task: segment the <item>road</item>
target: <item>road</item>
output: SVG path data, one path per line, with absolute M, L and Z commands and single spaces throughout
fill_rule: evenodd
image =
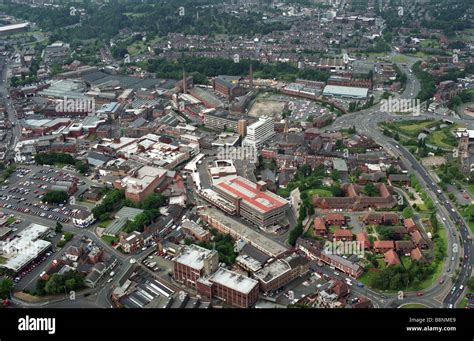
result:
M 9 120 L 12 125 L 11 130 L 12 135 L 7 150 L 8 152 L 5 159 L 13 160 L 15 147 L 21 135 L 20 125 L 18 121 L 17 113 L 12 101 L 9 95 L 8 88 L 8 80 L 9 66 L 6 57 L 2 57 L 0 60 L 0 64 L 2 64 L 0 79 L 0 97 L 2 97 L 5 105 L 5 109 Z

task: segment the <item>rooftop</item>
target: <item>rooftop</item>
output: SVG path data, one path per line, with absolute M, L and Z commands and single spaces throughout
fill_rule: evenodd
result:
M 131 207 L 124 206 L 115 214 L 116 218 L 124 218 L 133 220 L 137 215 L 143 212 L 143 210 Z
M 228 229 L 232 230 L 234 234 L 238 235 L 242 239 L 246 241 L 258 249 L 273 257 L 276 257 L 286 252 L 287 250 L 284 246 L 272 240 L 260 233 L 232 218 L 226 215 L 219 210 L 214 208 L 206 208 L 199 213 L 209 217 L 218 221 Z
M 49 227 L 33 223 L 28 227 L 18 234 L 16 238 L 8 242 L 0 244 L 3 252 L 3 256 L 7 260 L 0 266 L 17 271 L 23 267 L 38 256 L 49 247 L 52 246 L 50 242 L 40 239 L 39 238 L 50 229 Z
M 254 208 L 262 213 L 267 213 L 271 211 L 282 207 L 288 204 L 286 200 L 267 190 L 259 190 L 257 184 L 254 183 L 240 176 L 236 176 L 236 177 L 225 180 L 214 185 L 220 190 L 228 195 L 237 199 L 238 198 L 242 199 L 243 203 Z
M 352 97 L 363 98 L 367 97 L 368 93 L 368 89 L 366 88 L 351 87 L 343 86 L 328 85 L 324 88 L 323 95 L 328 95 L 343 96 Z
M 261 281 L 267 283 L 291 270 L 291 267 L 286 261 L 279 259 L 275 261 L 266 266 L 255 274 L 255 278 L 256 277 Z
M 12 30 L 24 28 L 29 27 L 30 24 L 28 23 L 20 23 L 18 24 L 14 24 L 2 26 L 0 28 L 0 32 L 4 32 Z
M 204 265 L 204 259 L 213 255 L 218 252 L 215 250 L 209 250 L 199 246 L 192 244 L 181 249 L 180 253 L 174 258 L 174 261 L 192 268 L 198 270 L 202 269 Z
M 160 178 L 166 175 L 167 171 L 166 169 L 148 166 L 144 166 L 136 172 L 135 176 L 129 176 L 122 179 L 122 183 L 127 187 L 127 191 L 137 193 L 142 191 L 152 184 L 156 178 Z
M 224 268 L 219 268 L 209 279 L 209 281 L 219 284 L 234 290 L 242 293 L 247 294 L 253 290 L 259 283 L 255 280 L 244 276 L 238 273 L 228 270 Z

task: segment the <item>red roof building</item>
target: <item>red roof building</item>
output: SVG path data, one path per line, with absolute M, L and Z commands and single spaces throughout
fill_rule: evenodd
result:
M 320 236 L 322 235 L 326 235 L 326 226 L 323 219 L 320 217 L 316 217 L 314 220 L 314 230 L 315 234 Z
M 416 232 L 411 233 L 411 238 L 415 245 L 420 248 L 423 249 L 428 247 L 428 245 L 426 241 L 418 230 L 414 231 Z
M 390 250 L 393 250 L 395 247 L 394 241 L 374 241 L 374 251 L 378 253 L 384 253 Z
M 411 233 L 417 230 L 417 226 L 413 219 L 411 218 L 407 218 L 409 219 L 404 219 L 404 221 L 403 223 L 408 232 Z
M 397 265 L 401 263 L 398 255 L 394 250 L 390 250 L 384 253 L 384 255 L 385 261 L 387 265 L 388 266 Z
M 340 229 L 341 230 L 336 230 L 333 235 L 334 239 L 336 239 L 336 241 L 352 241 L 353 237 L 352 231 L 348 230 Z
M 341 214 L 333 213 L 331 214 L 327 214 L 324 218 L 326 224 L 331 225 L 335 225 L 340 226 L 345 225 L 345 219 L 343 215 Z
M 364 232 L 360 232 L 356 234 L 356 240 L 362 244 L 364 249 L 368 249 L 371 247 L 371 243 L 366 233 Z
M 424 262 L 425 260 L 425 258 L 422 252 L 419 248 L 416 248 L 411 251 L 411 256 L 412 260 L 418 261 L 420 262 Z

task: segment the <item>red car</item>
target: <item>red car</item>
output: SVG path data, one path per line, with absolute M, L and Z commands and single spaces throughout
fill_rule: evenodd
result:
M 422 296 L 425 294 L 423 292 L 419 292 L 418 291 L 417 296 Z

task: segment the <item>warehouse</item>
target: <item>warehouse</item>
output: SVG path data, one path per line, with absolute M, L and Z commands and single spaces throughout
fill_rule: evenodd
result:
M 14 34 L 27 31 L 30 27 L 30 24 L 28 23 L 18 23 L 20 24 L 15 24 L 7 25 L 0 27 L 0 36 L 8 35 L 10 34 Z
M 340 97 L 344 98 L 363 99 L 367 98 L 368 94 L 368 88 L 363 88 L 343 86 L 327 85 L 324 89 L 323 96 L 330 97 Z
M 51 249 L 52 245 L 49 241 L 41 239 L 50 229 L 49 227 L 33 223 L 21 232 L 14 238 L 9 241 L 0 243 L 0 247 L 2 251 L 4 260 L 0 267 L 12 270 L 13 272 L 17 273 L 19 272 L 30 264 L 36 259 Z

